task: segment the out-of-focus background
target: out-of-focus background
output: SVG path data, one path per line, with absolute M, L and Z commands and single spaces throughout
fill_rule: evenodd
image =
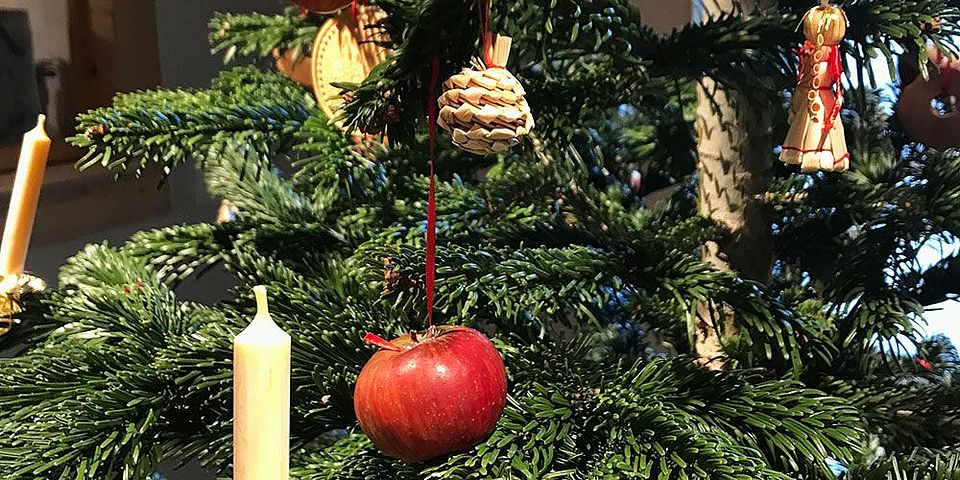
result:
M 37 112 L 48 114 L 48 130 L 55 141 L 48 167 L 26 267 L 51 283 L 60 265 L 87 243 L 107 241 L 116 245 L 138 230 L 179 223 L 214 219 L 219 201 L 206 195 L 201 176 L 190 168 L 178 169 L 161 186 L 155 171 L 141 179 L 123 178 L 118 182 L 113 174 L 97 167 L 80 174 L 73 166 L 83 153 L 66 145 L 62 138 L 74 134 L 74 115 L 88 109 L 109 104 L 115 93 L 158 87 L 205 87 L 222 65 L 221 59 L 210 54 L 207 39 L 207 24 L 215 11 L 278 11 L 285 5 L 279 0 L 0 0 L 0 212 L 5 212 L 22 133 L 36 123 Z M 226 279 L 214 274 L 181 290 L 189 298 L 212 299 L 222 293 Z

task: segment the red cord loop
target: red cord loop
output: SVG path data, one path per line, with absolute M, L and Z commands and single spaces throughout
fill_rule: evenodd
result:
M 428 210 L 426 232 L 426 286 L 427 316 L 428 328 L 433 326 L 433 312 L 436 254 L 436 209 L 435 186 L 435 146 L 437 115 L 437 100 L 436 89 L 439 79 L 439 56 L 434 56 L 431 62 L 431 74 L 428 86 L 428 133 L 430 173 L 428 200 Z
M 439 80 L 439 56 L 433 56 L 431 63 L 431 72 L 428 87 L 428 102 L 427 106 L 428 120 L 428 133 L 430 174 L 429 185 L 426 233 L 426 295 L 427 323 L 429 329 L 433 326 L 433 309 L 435 294 L 436 249 L 436 204 L 435 181 L 435 149 L 437 114 L 437 96 L 436 91 Z M 492 66 L 492 53 L 491 36 L 489 30 L 489 17 L 490 7 L 489 0 L 479 0 L 479 11 L 481 35 L 483 42 L 484 61 L 487 66 Z M 357 0 L 353 0 L 353 8 L 356 13 Z
M 481 0 L 478 2 L 480 22 L 480 33 L 482 41 L 483 54 L 484 64 L 488 67 L 494 66 L 492 59 L 492 41 L 491 34 L 489 30 L 489 24 L 490 4 L 489 0 Z
M 940 80 L 941 94 L 946 96 L 949 92 L 956 72 L 951 66 L 951 59 L 947 58 L 938 48 L 937 53 L 937 57 L 935 62 L 940 70 Z

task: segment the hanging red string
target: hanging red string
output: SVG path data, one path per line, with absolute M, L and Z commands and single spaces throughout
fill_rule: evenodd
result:
M 351 0 L 351 11 L 352 15 L 355 20 L 359 20 L 359 5 L 367 5 L 369 4 L 368 0 Z
M 956 71 L 951 66 L 951 59 L 944 56 L 942 52 L 938 49 L 937 52 L 937 57 L 935 61 L 940 71 L 940 80 L 941 94 L 945 96 L 948 95 L 954 78 L 956 75 Z
M 480 24 L 480 33 L 482 41 L 483 55 L 484 62 L 487 67 L 492 67 L 492 54 L 491 35 L 489 29 L 489 23 L 490 5 L 489 0 L 479 0 L 478 3 L 479 18 Z
M 434 56 L 431 62 L 431 72 L 428 87 L 428 102 L 427 106 L 428 120 L 428 142 L 430 171 L 426 233 L 426 293 L 427 323 L 429 329 L 433 327 L 433 313 L 436 260 L 436 205 L 435 182 L 435 144 L 437 120 L 437 96 L 436 91 L 439 80 L 439 56 Z M 479 0 L 481 34 L 483 41 L 484 60 L 487 65 L 492 64 L 491 37 L 489 31 L 489 0 Z M 352 0 L 355 9 L 358 0 Z
M 434 56 L 431 63 L 431 73 L 428 88 L 428 142 L 430 170 L 428 201 L 428 210 L 426 232 L 426 291 L 428 328 L 433 327 L 433 314 L 436 250 L 436 209 L 435 186 L 435 144 L 437 117 L 437 100 L 436 89 L 439 79 L 439 56 Z

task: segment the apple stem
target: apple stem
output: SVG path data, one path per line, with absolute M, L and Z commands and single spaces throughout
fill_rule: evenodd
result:
M 363 339 L 365 342 L 375 346 L 382 349 L 394 351 L 402 351 L 402 348 L 379 336 L 373 333 L 367 332 Z

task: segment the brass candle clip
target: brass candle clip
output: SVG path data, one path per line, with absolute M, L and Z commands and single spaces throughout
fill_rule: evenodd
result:
M 14 328 L 18 321 L 15 316 L 23 311 L 20 301 L 21 296 L 26 293 L 40 292 L 46 289 L 46 283 L 40 278 L 26 273 L 18 276 L 10 276 L 0 279 L 0 335 L 4 335 Z

